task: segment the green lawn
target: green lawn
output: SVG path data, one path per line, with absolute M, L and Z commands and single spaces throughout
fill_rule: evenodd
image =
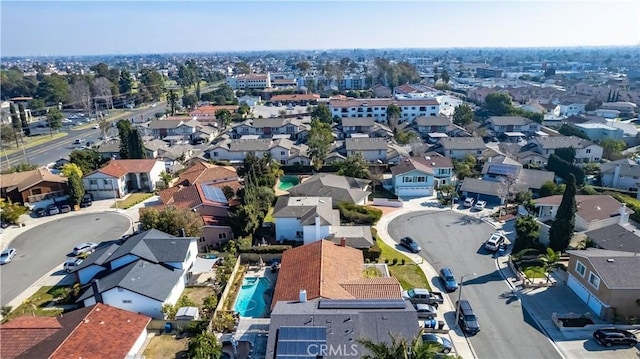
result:
M 53 141 L 60 138 L 67 136 L 67 132 L 59 132 L 53 134 L 53 136 L 48 134 L 39 136 L 27 137 L 24 145 L 24 149 L 28 149 L 38 145 Z M 15 148 L 15 143 L 10 145 L 6 143 L 7 147 L 14 147 L 10 149 L 8 148 L 2 150 L 2 156 L 6 156 L 18 152 L 22 151 L 22 146 Z
M 133 193 L 123 200 L 117 200 L 117 209 L 127 209 L 136 205 L 149 198 L 154 195 L 151 193 Z M 115 204 L 110 207 L 112 208 L 116 208 Z
M 57 310 L 45 309 L 45 308 L 54 298 L 51 293 L 58 287 L 47 286 L 42 287 L 28 299 L 26 300 L 8 315 L 7 319 L 15 318 L 26 315 L 43 316 L 56 316 L 62 312 L 62 310 L 56 309 Z
M 274 206 L 270 207 L 268 212 L 265 217 L 263 222 L 267 222 L 274 223 L 275 221 L 273 217 Z
M 545 278 L 545 276 L 542 272 L 538 272 L 540 267 L 532 266 L 530 267 L 524 267 L 521 269 L 522 271 L 528 279 Z
M 404 254 L 389 246 L 385 242 L 378 238 L 376 241 L 381 250 L 381 256 L 377 262 L 384 263 L 387 258 L 389 261 L 388 266 L 390 274 L 396 278 L 404 289 L 417 288 L 425 288 L 430 289 L 429 283 L 422 269 L 408 257 Z M 393 266 L 392 260 L 397 257 L 397 264 Z M 405 265 L 401 264 L 403 259 L 405 260 Z

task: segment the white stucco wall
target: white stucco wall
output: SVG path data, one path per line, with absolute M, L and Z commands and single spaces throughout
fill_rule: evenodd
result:
M 309 225 L 307 226 L 303 226 L 303 243 L 308 244 L 322 239 L 328 236 L 331 232 L 331 226 L 319 226 L 317 234 L 315 225 Z
M 165 162 L 161 161 L 156 161 L 152 169 L 149 173 L 149 175 L 151 190 L 152 191 L 156 189 L 156 186 L 161 180 L 160 174 L 166 169 L 166 165 Z
M 276 240 L 286 239 L 287 240 L 301 240 L 301 238 L 296 238 L 296 232 L 298 231 L 302 232 L 303 228 L 299 221 L 299 219 L 295 218 L 281 218 L 275 217 L 276 235 Z
M 115 307 L 132 312 L 144 314 L 155 319 L 164 319 L 164 315 L 162 311 L 162 302 L 127 290 L 117 287 L 102 293 L 102 297 L 103 303 Z
M 141 350 L 147 338 L 148 333 L 146 328 L 142 330 L 140 334 L 127 354 L 127 358 L 131 357 L 132 359 Z

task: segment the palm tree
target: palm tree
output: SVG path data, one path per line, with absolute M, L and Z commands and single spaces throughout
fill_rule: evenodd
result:
M 169 90 L 169 92 L 167 95 L 167 102 L 168 100 L 170 106 L 171 114 L 173 117 L 175 114 L 177 105 L 179 98 L 178 94 L 173 90 Z
M 371 353 L 369 354 L 363 355 L 361 359 L 408 359 L 409 349 L 407 341 L 399 336 L 390 333 L 391 343 L 383 342 L 376 343 L 369 339 L 359 339 L 358 342 Z
M 550 248 L 547 248 L 547 253 L 540 257 L 544 264 L 544 268 L 547 284 L 550 279 L 550 274 L 556 269 L 563 265 L 559 262 L 562 254 L 558 251 L 554 251 Z

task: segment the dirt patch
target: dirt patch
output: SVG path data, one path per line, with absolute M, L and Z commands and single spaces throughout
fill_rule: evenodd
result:
M 184 293 L 190 299 L 197 305 L 200 306 L 203 304 L 203 300 L 207 297 L 213 295 L 213 289 L 208 287 L 188 287 L 190 288 L 185 288 Z
M 382 211 L 382 215 L 384 216 L 401 208 L 395 207 L 376 206 L 366 206 L 369 207 L 378 209 Z
M 176 339 L 176 337 L 171 335 L 159 335 L 152 338 L 149 343 L 143 354 L 146 359 L 156 359 L 179 358 L 187 358 L 187 348 L 189 339 L 187 338 Z

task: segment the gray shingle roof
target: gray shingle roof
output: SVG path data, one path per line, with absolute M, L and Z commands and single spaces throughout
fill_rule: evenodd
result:
M 622 176 L 640 176 L 640 164 L 630 159 L 625 158 L 617 161 L 613 161 L 600 165 L 601 173 L 609 173 L 613 174 L 619 164 L 620 168 L 619 174 Z
M 340 225 L 339 211 L 332 209 L 332 199 L 329 197 L 296 197 L 280 196 L 277 201 L 274 207 L 273 216 L 283 218 L 299 218 L 302 225 L 310 225 L 315 223 L 315 214 L 319 215 L 320 219 L 322 225 Z
M 578 137 L 572 136 L 544 136 L 542 137 L 537 137 L 536 140 L 542 149 L 553 149 L 570 147 L 582 149 L 594 144 L 593 142 Z
M 179 127 L 182 124 L 191 120 L 191 118 L 185 116 L 185 120 L 153 120 L 149 123 L 148 128 L 153 129 L 164 129 L 175 128 Z
M 275 349 L 278 338 L 278 328 L 283 327 L 322 327 L 326 329 L 326 335 L 327 345 L 334 348 L 352 348 L 352 345 L 356 345 L 358 353 L 355 357 L 361 357 L 369 352 L 357 342 L 357 338 L 367 338 L 374 342 L 392 342 L 389 333 L 397 334 L 410 342 L 419 332 L 417 315 L 412 305 L 408 301 L 403 309 L 318 309 L 318 301 L 309 301 L 305 303 L 290 303 L 281 301 L 277 303 L 271 315 L 267 347 L 266 358 L 275 358 Z
M 339 244 L 344 237 L 347 246 L 360 249 L 370 248 L 374 243 L 371 233 L 371 226 L 337 226 L 331 228 L 334 231 L 328 239 L 335 243 Z
M 446 117 L 442 116 L 419 116 L 421 117 L 416 117 L 414 121 L 419 126 L 447 126 L 451 124 L 452 123 L 450 119 Z
M 355 150 L 355 151 L 378 150 L 387 150 L 387 140 L 383 138 L 346 138 L 345 141 L 345 147 L 347 151 Z
M 347 118 L 342 118 L 342 126 L 344 127 L 361 126 L 373 126 L 374 122 L 373 118 L 361 117 L 360 118 L 356 117 L 345 117 Z
M 364 190 L 371 181 L 363 179 L 336 175 L 328 173 L 320 173 L 312 176 L 300 184 L 293 187 L 288 190 L 289 194 L 293 196 L 304 196 L 331 197 L 334 207 L 342 202 L 355 203 L 359 202 L 371 193 Z
M 480 179 L 467 177 L 463 181 L 461 188 L 461 191 L 465 192 L 476 193 L 493 196 L 498 196 L 498 189 L 497 182 L 487 181 Z
M 520 126 L 535 122 L 531 120 L 521 116 L 491 116 L 487 121 L 491 123 L 496 126 L 521 125 Z
M 590 248 L 586 250 L 573 250 L 567 251 L 568 254 L 578 256 L 584 258 L 589 261 L 599 277 L 608 289 L 640 289 L 640 276 L 637 274 L 640 267 L 640 257 L 636 253 L 630 252 L 615 251 L 600 249 Z
M 228 145 L 228 149 L 231 151 L 267 151 L 271 146 L 271 139 L 241 139 L 237 140 L 232 140 Z
M 487 147 L 481 137 L 448 137 L 440 139 L 440 143 L 445 150 L 483 150 Z
M 640 237 L 624 227 L 618 224 L 614 224 L 584 233 L 591 239 L 602 249 L 629 252 L 640 253 Z

